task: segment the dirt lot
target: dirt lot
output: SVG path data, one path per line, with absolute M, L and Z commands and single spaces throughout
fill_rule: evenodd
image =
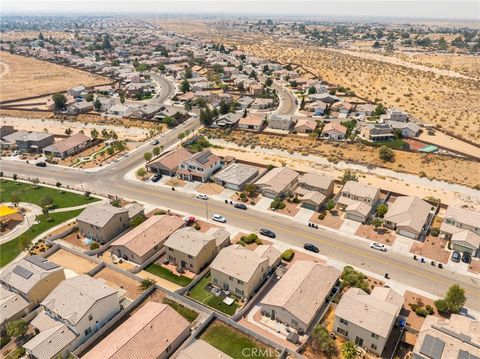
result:
M 448 241 L 429 235 L 424 242 L 414 242 L 410 250 L 410 252 L 444 264 L 447 264 L 448 260 L 450 256 L 450 251 L 445 250 Z
M 354 144 L 342 143 L 332 143 L 302 138 L 294 135 L 286 137 L 275 136 L 267 134 L 235 131 L 228 135 L 216 130 L 208 130 L 207 133 L 221 140 L 230 142 L 242 147 L 254 149 L 258 147 L 285 150 L 291 153 L 299 153 L 303 155 L 311 154 L 326 158 L 332 164 L 342 160 L 382 167 L 394 170 L 398 172 L 404 172 L 416 174 L 423 173 L 428 179 L 436 179 L 465 185 L 471 187 L 478 185 L 478 178 L 475 174 L 479 171 L 480 164 L 477 162 L 431 154 L 415 153 L 399 151 L 394 151 L 396 159 L 392 162 L 384 162 L 379 157 L 378 148 L 367 146 L 361 143 Z
M 93 278 L 104 279 L 108 285 L 114 288 L 119 289 L 123 289 L 126 291 L 126 295 L 129 299 L 134 300 L 140 296 L 138 289 L 139 282 L 124 275 L 116 271 L 109 268 L 104 268 L 93 276 L 95 277 Z
M 342 225 L 344 221 L 342 217 L 343 212 L 342 212 L 338 210 L 333 210 L 329 212 L 327 211 L 325 216 L 323 220 L 322 220 L 318 218 L 319 214 L 315 212 L 310 219 L 310 222 L 323 225 L 324 226 L 336 229 L 339 229 Z
M 210 195 L 216 195 L 222 193 L 224 189 L 223 187 L 215 183 L 204 183 L 200 185 L 199 185 L 196 190 L 198 192 Z
M 88 260 L 76 255 L 66 251 L 61 248 L 48 257 L 48 261 L 49 260 L 63 267 L 71 270 L 79 274 L 82 274 L 88 272 L 92 269 L 97 265 L 95 262 Z
M 8 66 L 8 70 L 2 77 L 2 85 L 0 91 L 0 101 L 39 95 L 46 93 L 57 92 L 63 92 L 70 88 L 81 84 L 87 86 L 92 86 L 110 82 L 109 78 L 90 74 L 86 72 L 34 59 L 12 54 L 5 52 L 0 52 L 0 61 Z
M 366 225 L 362 224 L 360 226 L 355 234 L 362 237 L 378 242 L 382 243 L 386 245 L 393 245 L 396 237 L 394 231 L 388 230 L 390 229 L 379 228 L 377 232 L 374 227 L 375 226 L 370 225 Z

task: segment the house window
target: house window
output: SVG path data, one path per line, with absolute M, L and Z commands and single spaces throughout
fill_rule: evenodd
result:
M 236 293 L 238 293 L 240 295 L 244 295 L 244 291 L 239 289 L 240 288 L 236 288 Z
M 297 321 L 293 319 L 292 318 L 291 323 L 293 327 L 298 327 L 299 324 L 298 321 Z
M 375 339 L 378 339 L 379 337 L 380 336 L 374 333 L 371 333 L 371 337 Z
M 376 350 L 377 350 L 377 345 L 375 344 L 371 344 L 371 349 Z
M 245 283 L 241 280 L 237 280 L 237 282 L 238 284 L 242 285 Z
M 189 255 L 188 256 L 189 259 L 193 259 L 193 256 Z
M 348 337 L 348 331 L 345 330 L 339 327 L 337 329 L 337 333 L 338 333 L 346 337 Z
M 348 325 L 348 321 L 347 321 L 342 318 L 340 318 L 340 323 L 345 324 L 343 325 Z
M 215 277 L 213 280 L 214 283 L 218 283 L 217 279 Z
M 233 281 L 233 277 L 229 276 L 229 280 L 232 281 Z
M 88 319 L 90 322 L 93 318 L 94 317 L 90 314 L 88 317 Z
M 170 248 L 169 246 L 168 250 L 172 252 L 173 252 L 173 248 Z
M 92 330 L 89 326 L 84 332 L 85 336 L 88 336 L 92 331 Z

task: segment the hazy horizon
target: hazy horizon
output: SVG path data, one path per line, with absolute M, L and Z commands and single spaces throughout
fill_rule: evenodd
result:
M 249 16 L 296 17 L 359 18 L 357 17 L 372 18 L 453 20 L 473 20 L 480 21 L 480 1 L 400 1 L 396 0 L 372 1 L 345 1 L 341 0 L 333 1 L 275 1 L 271 0 L 253 1 L 239 1 L 235 0 L 213 1 L 190 0 L 186 1 L 142 1 L 108 0 L 104 1 L 84 0 L 80 2 L 72 0 L 49 0 L 45 1 L 3 0 L 0 7 L 2 15 L 116 15 L 139 14 L 158 15 L 206 15 Z

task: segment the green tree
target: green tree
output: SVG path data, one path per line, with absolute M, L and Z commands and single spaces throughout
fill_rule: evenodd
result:
M 358 350 L 356 345 L 352 342 L 348 341 L 349 342 L 346 342 L 342 345 L 341 350 L 342 356 L 346 359 L 354 359 L 356 358 L 358 354 Z
M 138 169 L 136 173 L 138 177 L 144 178 L 146 174 L 146 172 L 145 168 L 142 167 Z
M 342 178 L 342 183 L 345 183 L 349 181 L 353 181 L 358 182 L 358 177 L 353 173 L 349 170 L 346 170 L 343 175 Z
M 21 200 L 20 199 L 20 193 L 16 191 L 11 194 L 11 201 L 16 207 Z
M 334 203 L 333 199 L 329 199 L 326 204 L 326 208 L 329 212 L 330 211 L 335 207 L 335 201 Z
M 51 197 L 47 195 L 44 195 L 40 200 L 40 205 L 42 208 L 46 208 L 51 206 L 53 205 L 53 201 Z
M 249 195 L 248 196 L 252 197 L 254 196 L 257 189 L 256 185 L 252 183 L 247 183 L 244 188 L 245 192 Z
M 157 66 L 157 67 L 160 72 L 163 73 L 166 71 L 166 67 L 165 64 L 162 63 Z
M 389 162 L 393 161 L 395 157 L 394 153 L 392 149 L 385 145 L 384 145 L 380 147 L 379 152 L 379 157 L 385 162 Z
M 387 213 L 388 209 L 388 205 L 386 204 L 380 204 L 376 209 L 376 214 L 381 218 L 383 218 L 386 213 Z
M 371 223 L 375 228 L 376 232 L 377 231 L 379 227 L 383 224 L 383 222 L 379 217 L 378 219 L 377 217 L 373 219 Z
M 342 281 L 342 287 L 350 287 L 363 289 L 364 291 L 369 292 L 369 287 L 367 279 L 365 275 L 361 272 L 357 271 L 350 266 L 345 266 L 342 273 L 341 277 Z
M 88 102 L 92 102 L 94 99 L 94 95 L 93 93 L 89 93 L 85 96 L 85 100 Z
M 316 89 L 313 85 L 309 87 L 308 92 L 309 95 L 314 94 L 316 93 Z
M 330 336 L 327 329 L 320 325 L 314 326 L 311 336 L 311 342 L 313 350 L 318 353 L 321 353 L 328 357 L 336 355 L 337 350 L 334 341 Z
M 152 153 L 150 152 L 145 152 L 143 156 L 146 162 L 149 162 L 152 158 Z
M 109 156 L 112 156 L 115 152 L 114 148 L 111 146 L 109 146 L 106 151 Z
M 91 137 L 95 139 L 98 138 L 99 134 L 98 130 L 94 128 L 90 131 L 90 133 Z
M 135 227 L 141 224 L 141 223 L 145 221 L 145 217 L 141 216 L 135 216 L 130 222 L 130 227 Z
M 70 128 L 66 128 L 65 130 L 65 134 L 69 136 L 73 133 L 73 130 Z
M 34 178 L 32 179 L 32 183 L 33 183 L 35 188 L 38 188 L 38 185 L 40 182 L 39 178 Z
M 28 329 L 28 323 L 25 321 L 21 319 L 18 320 L 12 321 L 8 323 L 7 323 L 6 327 L 7 335 L 11 337 L 24 337 Z
M 273 84 L 273 80 L 269 78 L 268 77 L 265 81 L 265 85 L 268 87 L 269 87 Z
M 146 278 L 142 280 L 138 287 L 138 291 L 141 292 L 143 292 L 156 283 L 157 282 L 153 279 L 151 278 Z
M 55 93 L 57 94 L 52 95 L 52 100 L 53 100 L 55 105 L 55 109 L 60 110 L 58 109 L 62 109 L 65 107 L 67 100 L 64 94 L 59 93 Z
M 188 81 L 186 80 L 188 79 L 184 79 L 180 84 L 180 88 L 179 86 L 181 92 L 185 93 L 189 91 L 190 89 L 190 85 Z
M 382 104 L 378 104 L 374 111 L 374 115 L 376 116 L 380 116 L 386 113 L 386 109 L 385 108 Z
M 98 97 L 97 98 L 94 102 L 94 107 L 96 111 L 100 111 L 101 109 L 102 104 L 101 103 Z
M 444 299 L 442 299 L 435 301 L 435 305 L 439 312 L 444 312 L 459 313 L 460 309 L 463 307 L 466 302 L 467 298 L 466 298 L 464 289 L 457 284 L 453 284 L 448 290 L 446 294 Z
M 161 152 L 159 147 L 157 146 L 155 146 L 152 151 L 152 152 L 155 157 L 159 155 L 160 153 Z

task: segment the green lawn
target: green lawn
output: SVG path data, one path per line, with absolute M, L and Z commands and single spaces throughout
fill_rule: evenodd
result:
M 17 194 L 21 202 L 27 202 L 39 205 L 43 197 L 47 195 L 52 199 L 55 208 L 65 208 L 77 206 L 95 202 L 99 200 L 92 197 L 85 197 L 84 195 L 42 186 L 35 186 L 31 184 L 2 179 L 0 183 L 0 202 L 11 202 L 13 194 Z
M 210 274 L 208 274 L 199 281 L 190 291 L 189 296 L 194 299 L 206 305 L 226 314 L 230 316 L 234 314 L 239 306 L 236 301 L 230 306 L 223 303 L 223 298 L 216 296 L 210 292 L 204 289 L 206 285 L 210 282 Z
M 254 357 L 257 358 L 276 358 L 279 354 L 276 350 L 256 341 L 255 339 L 217 320 L 210 325 L 200 337 L 200 338 L 221 351 L 235 359 L 241 359 Z
M 364 141 L 364 143 L 370 146 L 376 147 L 380 147 L 384 145 L 390 148 L 395 149 L 407 149 L 410 147 L 409 146 L 406 142 L 401 139 L 394 139 L 396 140 L 386 141 L 372 142 Z
M 47 216 L 52 219 L 48 221 L 46 215 L 39 215 L 39 223 L 31 226 L 30 229 L 14 239 L 6 243 L 0 245 L 0 268 L 6 265 L 16 258 L 22 251 L 22 244 L 28 243 L 36 237 L 49 229 L 77 216 L 84 210 L 79 208 L 79 210 L 67 211 L 65 212 L 51 213 Z
M 151 264 L 145 268 L 145 271 L 167 280 L 176 284 L 183 287 L 187 286 L 187 285 L 193 280 L 189 278 L 184 276 L 178 276 L 174 274 L 169 270 L 155 263 Z
M 165 298 L 164 300 L 163 298 L 163 303 L 168 305 L 170 306 L 180 314 L 187 320 L 191 323 L 192 322 L 198 317 L 199 313 L 196 312 L 174 301 L 167 298 Z

